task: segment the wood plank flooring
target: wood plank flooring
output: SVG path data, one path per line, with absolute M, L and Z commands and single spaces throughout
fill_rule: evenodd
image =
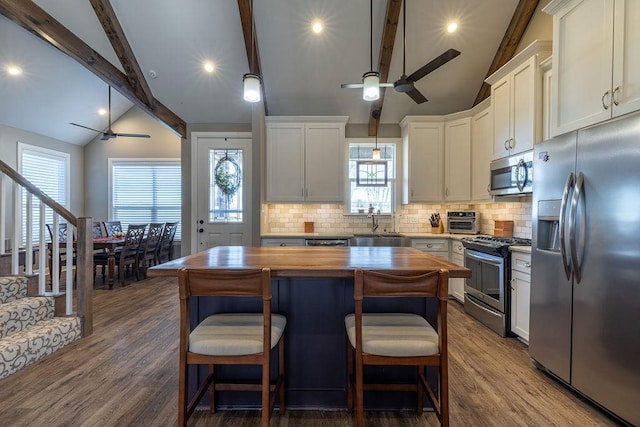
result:
M 146 280 L 112 290 L 97 289 L 95 295 L 95 326 L 93 335 L 69 346 L 39 363 L 0 381 L 0 426 L 171 426 L 177 423 L 177 392 L 178 298 L 175 278 Z M 453 302 L 449 305 L 450 381 L 451 426 L 615 426 L 615 421 L 533 367 L 526 346 L 514 339 L 503 339 L 464 314 L 459 304 Z M 290 411 L 281 417 L 275 412 L 271 425 L 285 427 L 352 426 L 351 415 L 343 411 Z M 259 411 L 229 411 L 216 413 L 198 412 L 190 419 L 190 425 L 236 427 L 258 425 Z M 368 412 L 366 422 L 367 426 L 439 426 L 437 419 L 433 412 L 418 416 L 411 412 L 395 413 Z

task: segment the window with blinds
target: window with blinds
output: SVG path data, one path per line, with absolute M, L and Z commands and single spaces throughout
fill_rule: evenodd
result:
M 181 218 L 182 203 L 181 198 L 181 169 L 179 160 L 110 160 L 111 186 L 110 220 L 121 221 L 124 229 L 130 224 L 146 224 L 154 222 L 179 222 Z M 181 234 L 181 225 L 179 223 L 175 238 L 179 241 Z
M 21 143 L 18 143 L 19 171 L 24 177 L 54 200 L 69 210 L 70 166 L 70 154 Z M 32 202 L 32 240 L 35 245 L 39 238 L 40 210 L 38 198 L 33 197 Z M 22 237 L 22 243 L 26 242 L 27 191 L 22 191 Z M 45 210 L 45 222 L 49 224 L 53 223 L 53 212 L 48 206 Z M 48 232 L 45 239 L 49 240 Z M 66 221 L 62 218 L 61 222 Z

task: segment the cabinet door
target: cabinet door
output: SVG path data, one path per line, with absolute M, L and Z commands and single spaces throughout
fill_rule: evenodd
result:
M 457 300 L 462 303 L 464 303 L 464 286 L 465 278 L 455 278 L 453 279 L 449 279 L 449 294 L 453 296 Z M 464 266 L 464 249 L 462 245 L 459 241 L 451 241 L 452 249 L 452 256 L 451 261 L 455 264 L 462 266 Z
M 529 326 L 530 304 L 530 275 L 517 271 L 512 271 L 511 290 L 511 331 L 516 334 L 528 342 L 529 340 Z
M 493 129 L 494 136 L 493 141 L 493 157 L 496 159 L 506 157 L 509 153 L 508 144 L 511 137 L 510 121 L 511 99 L 510 93 L 511 91 L 510 77 L 509 74 L 492 86 L 492 91 Z
M 439 202 L 443 200 L 444 128 L 443 123 L 410 123 L 407 143 L 409 149 L 405 164 L 408 162 L 408 200 L 404 203 L 413 202 Z
M 554 15 L 553 54 L 554 77 L 552 81 L 553 97 L 551 134 L 555 136 L 611 118 L 611 111 L 609 107 L 611 92 L 613 29 L 613 0 L 577 0 L 570 3 L 560 11 Z
M 510 154 L 514 154 L 533 149 L 533 145 L 536 138 L 536 120 L 539 115 L 535 109 L 537 96 L 536 89 L 540 86 L 536 82 L 537 75 L 535 58 L 531 58 L 513 71 L 512 75 L 511 90 L 511 123 Z
M 317 202 L 342 202 L 344 193 L 345 138 L 344 125 L 326 124 L 306 124 L 305 153 L 305 200 Z
M 640 110 L 640 24 L 640 2 L 636 0 L 616 0 L 615 2 L 613 74 L 613 115 L 617 116 L 634 111 Z
M 493 151 L 493 144 L 492 139 L 493 133 L 491 111 L 491 107 L 476 114 L 472 119 L 471 151 L 472 187 L 471 196 L 472 200 L 488 200 L 492 198 L 489 193 L 490 179 L 490 163 L 492 159 Z
M 471 140 L 470 117 L 449 122 L 445 126 L 445 201 L 466 201 L 470 200 L 471 196 L 470 188 L 471 184 Z
M 295 202 L 304 200 L 304 124 L 283 124 L 279 123 L 267 126 L 266 157 L 266 173 L 267 177 L 266 197 L 267 201 L 278 202 Z

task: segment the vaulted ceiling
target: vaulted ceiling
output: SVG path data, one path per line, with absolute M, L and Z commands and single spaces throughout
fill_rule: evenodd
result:
M 251 105 L 242 100 L 242 75 L 250 70 L 250 60 L 250 0 L 34 0 L 0 0 L 0 39 L 0 69 L 14 63 L 24 70 L 19 79 L 0 73 L 0 123 L 76 144 L 86 144 L 97 134 L 68 124 L 74 122 L 98 129 L 107 128 L 107 119 L 96 114 L 98 108 L 107 106 L 107 82 L 122 94 L 115 94 L 112 107 L 114 120 L 135 104 L 182 135 L 185 131 L 185 123 L 250 123 Z M 479 99 L 482 83 L 491 67 L 496 68 L 510 58 L 538 0 L 407 0 L 406 45 L 406 71 L 408 75 L 448 49 L 458 49 L 462 54 L 415 84 L 430 101 L 419 105 L 405 95 L 388 88 L 383 100 L 374 105 L 362 100 L 361 90 L 340 88 L 341 83 L 357 83 L 370 68 L 369 0 L 254 0 L 254 16 L 257 53 L 253 62 L 262 74 L 268 115 L 349 115 L 349 123 L 369 123 L 372 109 L 382 107 L 381 123 L 398 123 L 405 115 L 445 114 L 470 108 Z M 388 70 L 388 81 L 395 81 L 402 73 L 402 18 L 400 0 L 373 0 L 373 69 Z M 318 36 L 310 31 L 312 20 L 322 19 L 325 29 Z M 451 35 L 445 31 L 446 24 L 453 19 L 459 23 L 459 30 Z M 215 66 L 214 73 L 203 72 L 203 61 L 211 61 Z M 144 129 L 113 129 L 119 132 L 144 132 Z

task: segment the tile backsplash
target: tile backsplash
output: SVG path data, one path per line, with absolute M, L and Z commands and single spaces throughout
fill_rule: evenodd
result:
M 531 238 L 532 229 L 531 210 L 531 196 L 507 202 L 426 204 L 415 204 L 401 205 L 400 210 L 394 215 L 381 215 L 378 219 L 379 226 L 377 232 L 392 231 L 411 233 L 431 233 L 431 228 L 428 219 L 432 213 L 440 213 L 446 226 L 446 211 L 463 210 L 474 210 L 478 212 L 480 223 L 480 232 L 484 234 L 493 234 L 494 220 L 512 220 L 514 224 L 514 237 Z M 313 221 L 315 232 L 326 233 L 357 233 L 370 231 L 371 220 L 364 215 L 345 215 L 342 204 L 263 204 L 261 214 L 261 233 L 304 233 L 304 222 Z

